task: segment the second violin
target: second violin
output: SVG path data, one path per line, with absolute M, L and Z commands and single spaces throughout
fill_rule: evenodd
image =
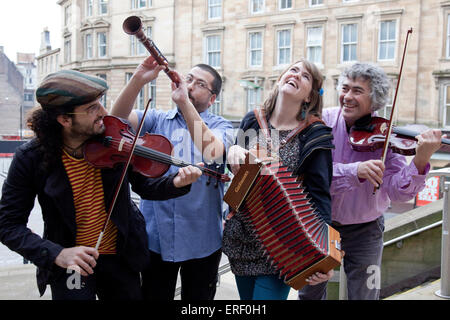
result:
M 228 176 L 201 166 L 194 165 L 175 158 L 171 156 L 172 146 L 171 142 L 165 137 L 157 134 L 147 134 L 138 138 L 131 162 L 134 170 L 148 177 L 156 178 L 165 174 L 171 165 L 182 167 L 190 165 L 197 167 L 205 174 L 223 182 L 231 181 Z M 84 147 L 84 156 L 87 161 L 94 166 L 102 168 L 107 167 L 113 168 L 116 164 L 126 162 L 128 153 L 130 152 L 134 135 L 129 129 L 128 124 L 119 118 L 112 116 L 105 116 L 103 120 L 106 128 L 104 134 L 87 142 Z
M 349 141 L 353 149 L 357 151 L 364 152 L 374 151 L 383 148 L 384 145 L 389 124 L 389 120 L 379 117 L 365 117 L 362 119 L 358 120 L 350 130 L 349 137 Z M 405 128 L 393 127 L 388 146 L 393 152 L 408 156 L 415 155 L 416 151 L 417 143 L 416 137 L 421 133 Z M 450 139 L 444 138 L 443 137 L 442 142 L 445 146 L 450 146 Z

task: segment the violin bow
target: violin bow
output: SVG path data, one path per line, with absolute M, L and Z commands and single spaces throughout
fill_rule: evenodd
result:
M 393 126 L 393 117 L 395 113 L 395 108 L 396 104 L 397 96 L 399 89 L 400 81 L 402 73 L 405 58 L 406 52 L 409 36 L 413 31 L 412 27 L 408 28 L 403 52 L 401 64 L 397 82 L 396 89 L 394 96 L 394 98 L 390 116 L 389 123 L 386 136 L 383 147 L 383 151 L 381 159 L 384 165 L 387 152 L 389 145 L 389 141 L 391 134 Z M 374 187 L 373 194 L 375 194 L 377 189 L 379 189 L 380 186 L 376 187 Z
M 131 16 L 126 19 L 123 24 L 123 29 L 125 33 L 136 36 L 153 57 L 158 64 L 166 66 L 164 70 L 170 79 L 177 84 L 180 81 L 176 73 L 169 69 L 166 64 L 167 60 L 152 41 L 146 37 L 142 29 L 142 23 L 140 18 L 136 16 Z M 139 137 L 145 118 L 149 106 L 152 99 L 149 99 L 135 135 L 126 164 L 123 169 L 122 174 L 116 189 L 112 202 L 107 214 L 107 219 L 97 241 L 96 248 L 98 250 L 103 236 L 110 219 L 112 211 L 115 205 L 120 189 L 122 185 L 128 168 L 136 146 L 137 140 Z
M 148 101 L 142 116 L 142 118 L 138 126 L 135 137 L 134 137 L 126 163 L 122 171 L 121 176 L 117 185 L 115 191 L 111 204 L 107 213 L 107 217 L 101 232 L 100 233 L 96 244 L 95 249 L 98 250 L 107 227 L 119 193 L 132 158 L 136 144 L 143 126 L 146 114 L 148 110 L 150 103 L 152 100 L 151 97 Z

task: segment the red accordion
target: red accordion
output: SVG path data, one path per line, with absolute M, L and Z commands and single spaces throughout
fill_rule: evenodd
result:
M 325 222 L 315 210 L 299 179 L 280 163 L 260 164 L 243 164 L 234 178 L 224 197 L 224 201 L 235 211 L 239 211 L 262 244 L 264 253 L 280 273 L 280 277 L 284 277 L 284 282 L 293 288 L 298 290 L 307 284 L 306 279 L 316 272 L 326 273 L 341 264 L 340 239 L 339 233 Z

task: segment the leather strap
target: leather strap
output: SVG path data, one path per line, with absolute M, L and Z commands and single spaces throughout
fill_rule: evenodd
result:
M 264 109 L 260 108 L 255 108 L 254 113 L 260 127 L 265 135 L 267 143 L 268 143 L 272 151 L 277 151 L 282 148 L 298 134 L 302 131 L 312 123 L 317 122 L 323 122 L 321 119 L 314 115 L 308 116 L 306 121 L 304 121 L 298 126 L 292 130 L 290 132 L 287 137 L 281 140 L 278 148 L 275 147 L 270 136 L 270 132 L 267 121 Z

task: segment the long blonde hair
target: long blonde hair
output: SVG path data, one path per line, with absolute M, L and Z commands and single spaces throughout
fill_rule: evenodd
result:
M 310 95 L 310 103 L 304 103 L 299 106 L 299 111 L 296 116 L 297 120 L 301 121 L 310 115 L 314 115 L 320 117 L 322 113 L 323 103 L 322 95 L 320 91 L 322 87 L 323 83 L 323 77 L 318 69 L 315 64 L 305 59 L 301 59 L 293 63 L 280 74 L 274 87 L 268 98 L 267 98 L 263 104 L 263 109 L 265 109 L 267 117 L 270 117 L 275 107 L 277 100 L 279 92 L 279 85 L 280 80 L 285 73 L 294 65 L 301 62 L 305 67 L 312 77 L 312 87 Z

